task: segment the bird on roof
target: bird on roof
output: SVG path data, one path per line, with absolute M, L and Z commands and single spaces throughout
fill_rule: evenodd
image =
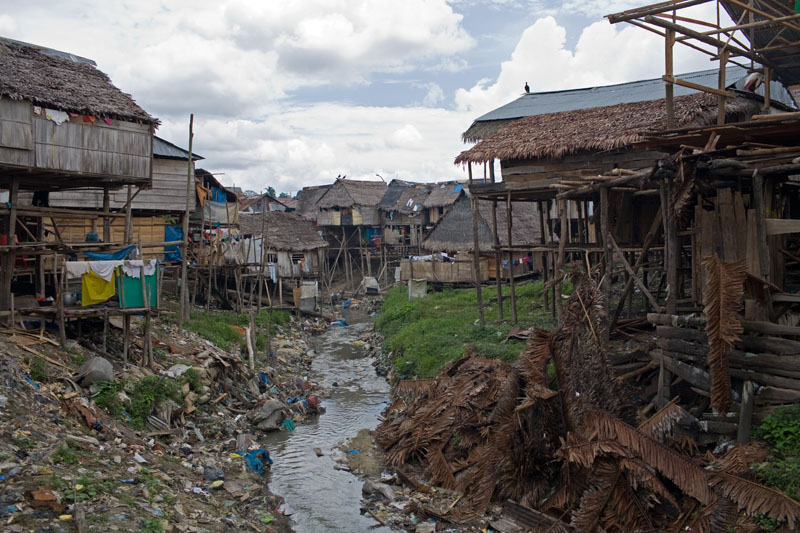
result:
M 526 94 L 530 93 L 530 88 L 527 82 L 525 82 L 524 89 Z
M 745 78 L 744 87 L 745 90 L 751 92 L 755 92 L 758 88 L 764 82 L 764 77 L 762 73 L 758 72 L 753 72 Z

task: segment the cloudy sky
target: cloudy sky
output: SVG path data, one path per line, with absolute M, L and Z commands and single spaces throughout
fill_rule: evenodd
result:
M 659 37 L 629 25 L 610 25 L 602 16 L 646 3 L 627 0 L 404 0 L 400 2 L 387 0 L 69 0 L 0 0 L 0 35 L 90 57 L 123 90 L 131 94 L 143 108 L 163 122 L 158 135 L 180 146 L 187 147 L 189 114 L 195 113 L 195 151 L 206 158 L 201 166 L 217 174 L 223 183 L 261 191 L 267 186 L 292 193 L 303 186 L 330 182 L 339 174 L 361 179 L 396 178 L 421 181 L 463 178 L 463 170 L 453 165 L 453 158 L 466 147 L 459 139 L 474 118 L 519 96 L 526 80 L 534 91 L 556 90 L 658 77 L 663 73 L 663 42 Z M 706 57 L 678 47 L 676 72 L 713 68 Z M 698 5 L 694 14 L 712 20 L 710 8 Z

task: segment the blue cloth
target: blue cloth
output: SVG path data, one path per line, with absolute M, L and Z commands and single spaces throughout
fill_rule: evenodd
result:
M 211 200 L 215 202 L 220 202 L 224 203 L 227 202 L 227 196 L 223 190 L 216 187 L 211 187 Z
M 247 463 L 248 469 L 258 474 L 264 474 L 264 466 L 262 462 L 259 458 L 259 455 L 263 455 L 268 463 L 270 465 L 274 464 L 267 450 L 263 449 L 257 449 L 246 453 L 242 452 Z
M 126 259 L 129 253 L 137 248 L 133 245 L 132 245 L 112 253 L 102 252 L 82 252 L 85 256 L 91 259 L 99 261 L 118 261 Z
M 462 185 L 463 184 L 459 183 L 454 188 L 452 192 L 454 194 L 460 193 L 462 190 Z
M 293 431 L 295 428 L 295 424 L 293 420 L 287 418 L 286 420 L 285 418 L 281 425 L 284 427 L 289 431 Z
M 182 241 L 184 238 L 183 231 L 181 226 L 165 226 L 165 242 Z M 181 250 L 179 245 L 174 245 L 165 247 L 165 255 L 164 257 L 165 261 L 172 261 L 181 262 L 182 260 Z

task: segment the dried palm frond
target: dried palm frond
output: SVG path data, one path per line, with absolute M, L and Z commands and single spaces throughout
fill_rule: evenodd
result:
M 601 524 L 601 519 L 604 510 L 612 495 L 612 490 L 616 484 L 620 473 L 617 467 L 611 462 L 601 462 L 594 471 L 590 487 L 582 495 L 578 509 L 573 512 L 571 524 L 575 530 L 590 533 L 596 531 Z
M 666 501 L 676 509 L 680 509 L 680 506 L 666 487 L 659 479 L 654 470 L 639 459 L 632 459 L 624 458 L 619 461 L 620 466 L 626 473 L 626 477 L 629 483 L 634 490 L 643 487 L 650 491 L 650 492 Z
M 709 483 L 725 497 L 729 499 L 751 516 L 756 513 L 761 513 L 770 517 L 785 521 L 790 529 L 795 527 L 800 521 L 800 504 L 779 490 L 768 487 L 756 482 L 723 472 L 713 472 L 709 473 Z
M 677 404 L 677 398 L 675 398 L 654 414 L 647 420 L 638 426 L 638 430 L 647 435 L 663 443 L 665 437 L 671 432 L 675 424 L 687 414 L 686 411 Z
M 720 412 L 725 412 L 731 407 L 732 399 L 730 376 L 728 366 L 728 352 L 744 330 L 739 319 L 746 276 L 746 266 L 744 261 L 724 262 L 715 254 L 706 258 L 702 262 L 707 271 L 706 286 L 704 293 L 704 313 L 706 317 L 706 330 L 709 346 L 708 362 L 711 379 L 711 407 Z
M 574 463 L 585 468 L 591 468 L 598 456 L 602 456 L 609 455 L 620 458 L 629 456 L 627 450 L 614 440 L 599 440 L 585 441 L 573 433 L 569 433 L 566 440 L 561 448 L 556 452 L 555 456 L 565 459 L 567 462 Z
M 523 366 L 523 374 L 528 383 L 537 384 L 543 387 L 548 387 L 546 367 L 553 354 L 553 345 L 552 347 L 553 335 L 551 332 L 536 328 L 529 339 L 524 350 L 520 356 L 520 361 Z
M 437 448 L 433 448 L 428 451 L 426 456 L 431 474 L 433 483 L 448 489 L 455 489 L 455 481 L 452 470 L 441 450 Z
M 607 506 L 603 514 L 602 521 L 604 526 L 607 530 L 624 531 L 655 531 L 654 525 L 649 515 L 648 506 L 633 489 L 624 476 L 620 476 L 612 490 Z
M 587 422 L 587 430 L 599 439 L 616 439 L 621 445 L 642 458 L 644 462 L 669 479 L 683 491 L 703 503 L 707 504 L 715 500 L 713 493 L 707 482 L 707 473 L 684 457 L 666 446 L 638 431 L 624 422 L 602 411 L 595 411 Z
M 438 384 L 437 379 L 406 379 L 398 382 L 395 388 L 395 392 L 398 396 L 405 397 L 419 397 L 429 392 L 430 389 Z
M 751 443 L 746 445 L 739 445 L 729 450 L 726 454 L 719 458 L 714 460 L 710 466 L 712 469 L 738 475 L 745 475 L 750 473 L 750 464 L 759 463 L 765 460 L 769 454 L 769 450 L 757 443 Z

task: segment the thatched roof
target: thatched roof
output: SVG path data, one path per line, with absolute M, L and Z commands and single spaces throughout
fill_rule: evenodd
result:
M 530 116 L 513 121 L 499 131 L 458 156 L 454 162 L 458 164 L 487 162 L 495 158 L 500 160 L 546 158 L 559 159 L 567 155 L 585 151 L 606 151 L 628 146 L 644 138 L 648 132 L 662 131 L 666 129 L 666 104 L 664 99 L 619 104 L 610 106 Z M 705 93 L 676 97 L 674 102 L 676 127 L 704 126 L 716 123 L 716 97 Z M 739 97 L 728 101 L 727 112 L 732 121 L 738 121 L 761 108 L 757 101 Z
M 435 185 L 410 182 L 394 179 L 388 184 L 386 192 L 378 205 L 379 209 L 387 212 L 396 211 L 402 213 L 410 213 L 421 212 L 424 208 L 424 203 Z
M 322 185 L 318 186 L 313 186 L 305 187 L 297 194 L 297 202 L 296 213 L 301 216 L 308 219 L 315 220 L 318 212 L 317 202 L 327 191 L 330 187 L 330 185 Z
M 269 249 L 283 251 L 298 252 L 318 249 L 328 246 L 327 242 L 320 236 L 314 223 L 295 214 L 286 212 L 273 211 L 264 213 L 252 214 L 241 214 L 239 222 L 242 233 L 258 236 L 262 235 L 262 228 L 266 228 L 265 240 Z
M 0 95 L 16 100 L 27 100 L 44 107 L 68 112 L 155 125 L 159 122 L 138 106 L 131 96 L 122 92 L 112 84 L 108 76 L 96 68 L 93 62 L 67 54 L 7 39 L 0 38 Z
M 474 248 L 473 226 L 469 198 L 463 195 L 438 223 L 422 243 L 423 248 L 432 252 L 472 252 Z M 531 202 L 512 202 L 512 239 L 514 245 L 521 244 L 535 246 L 539 241 L 539 217 L 536 205 Z M 493 252 L 493 243 L 491 206 L 492 202 L 484 200 L 478 202 L 478 231 L 480 252 Z M 506 206 L 504 202 L 498 202 L 497 210 L 498 234 L 501 245 L 508 245 Z
M 464 193 L 464 182 L 450 181 L 447 182 L 431 184 L 432 189 L 429 195 L 423 204 L 425 208 L 442 207 L 446 207 L 455 203 Z
M 381 181 L 364 181 L 344 179 L 337 179 L 330 187 L 320 198 L 317 203 L 318 208 L 328 209 L 336 207 L 341 208 L 349 208 L 354 206 L 367 207 L 377 207 L 387 190 L 387 184 Z

